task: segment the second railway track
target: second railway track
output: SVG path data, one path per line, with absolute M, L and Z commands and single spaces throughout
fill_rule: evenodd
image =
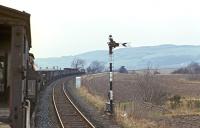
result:
M 52 95 L 54 107 L 58 118 L 61 126 L 63 128 L 95 128 L 91 122 L 82 114 L 72 101 L 67 94 L 65 90 L 64 83 L 57 82 L 57 85 L 54 86 Z

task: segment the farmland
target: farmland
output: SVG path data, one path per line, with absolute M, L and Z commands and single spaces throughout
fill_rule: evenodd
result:
M 141 86 L 137 85 L 146 79 L 139 79 L 138 74 L 129 74 L 115 73 L 114 76 L 113 87 L 114 95 L 115 109 L 123 113 L 127 114 L 127 117 L 132 118 L 137 122 L 141 122 L 141 120 L 147 120 L 151 124 L 147 127 L 172 128 L 193 128 L 200 127 L 200 123 L 198 123 L 200 110 L 200 103 L 199 99 L 200 95 L 200 80 L 197 80 L 199 76 L 195 76 L 194 80 L 192 75 L 186 75 L 164 74 L 166 75 L 158 74 L 153 76 L 154 81 L 148 87 L 155 86 L 151 90 L 155 92 L 151 94 L 159 93 L 159 96 L 161 92 L 166 96 L 162 99 L 156 98 L 164 102 L 153 102 L 153 100 L 146 100 L 148 101 L 141 100 L 143 96 L 141 90 Z M 102 73 L 100 74 L 90 75 L 86 75 L 82 77 L 82 84 L 88 91 L 90 94 L 97 95 L 105 99 L 105 101 L 108 100 L 109 80 L 109 73 Z M 142 128 L 142 127 L 146 128 L 146 126 L 135 125 L 137 126 Z M 180 98 L 177 102 L 176 97 Z M 160 88 L 160 92 L 154 90 L 159 90 Z
M 167 91 L 173 95 L 177 94 L 182 96 L 189 97 L 199 97 L 200 95 L 200 81 L 194 80 L 188 80 L 189 75 L 175 75 L 169 74 L 171 75 L 157 75 L 156 77 L 163 82 L 162 85 L 166 87 Z M 135 74 L 131 74 L 115 73 L 114 78 L 114 83 L 113 87 L 115 95 L 115 101 L 118 102 L 132 100 L 137 91 L 136 84 L 136 76 Z M 83 80 L 82 85 L 86 86 L 90 91 L 92 93 L 94 93 L 101 96 L 105 98 L 107 98 L 107 92 L 109 89 L 109 75 L 110 74 L 106 73 L 105 74 L 101 74 L 84 76 L 82 79 Z

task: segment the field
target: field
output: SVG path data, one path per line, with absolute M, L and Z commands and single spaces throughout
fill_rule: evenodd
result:
M 159 80 L 162 80 L 162 85 L 166 87 L 167 91 L 173 95 L 177 94 L 184 97 L 200 97 L 200 81 L 194 80 L 188 80 L 189 76 L 187 75 L 173 75 L 169 74 L 171 75 L 156 75 L 156 78 L 157 76 Z M 116 103 L 117 102 L 121 102 L 131 100 L 137 92 L 138 91 L 136 87 L 136 75 L 134 74 L 129 74 L 115 73 L 114 77 L 113 86 L 114 94 Z M 83 76 L 82 79 L 82 85 L 86 86 L 92 94 L 93 93 L 94 93 L 101 96 L 105 98 L 107 98 L 107 94 L 109 87 L 109 74 L 96 74 L 98 75 L 93 75 Z
M 200 127 L 200 115 L 199 117 L 200 109 L 200 80 L 196 79 L 191 79 L 191 75 L 176 75 L 172 74 L 164 75 L 160 74 L 156 75 L 153 75 L 154 81 L 149 85 L 155 87 L 149 90 L 156 92 L 151 94 L 159 93 L 155 91 L 160 89 L 165 92 L 166 96 L 161 104 L 154 104 L 158 102 L 145 102 L 140 98 L 143 97 L 142 92 L 140 87 L 138 87 L 139 82 L 143 81 L 142 79 L 138 80 L 139 79 L 138 75 L 134 74 L 128 74 L 114 73 L 114 79 L 113 86 L 115 107 L 118 112 L 125 118 L 127 117 L 132 118 L 138 122 L 145 122 L 142 120 L 148 120 L 149 124 L 148 127 L 171 128 L 193 128 Z M 89 93 L 100 96 L 106 100 L 108 100 L 109 80 L 109 73 L 102 73 L 100 74 L 90 75 L 86 75 L 82 77 L 82 85 L 87 89 Z M 159 86 L 153 86 L 159 83 Z M 180 98 L 177 101 L 176 97 Z M 138 126 L 142 128 L 139 124 Z M 143 126 L 145 128 L 148 126 Z

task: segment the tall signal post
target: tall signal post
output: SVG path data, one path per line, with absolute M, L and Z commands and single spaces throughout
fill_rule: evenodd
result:
M 110 89 L 108 94 L 109 98 L 109 107 L 108 111 L 111 115 L 113 112 L 113 86 L 112 88 L 113 82 L 113 70 L 112 66 L 113 68 L 112 62 L 113 58 L 112 53 L 113 55 L 113 49 L 119 46 L 119 43 L 117 43 L 113 40 L 112 35 L 109 35 L 109 41 L 111 42 L 108 42 L 109 50 L 109 66 L 110 70 L 109 75 L 109 79 Z
M 113 55 L 112 57 L 113 53 L 113 49 L 117 47 L 119 47 L 120 43 L 117 43 L 113 40 L 112 35 L 109 35 L 109 40 L 108 44 L 109 48 L 109 70 L 110 68 L 109 77 L 109 81 L 110 89 L 108 94 L 109 98 L 109 108 L 107 108 L 107 112 L 110 112 L 108 113 L 113 114 L 113 109 L 114 111 L 113 104 L 113 65 L 112 60 L 113 62 Z M 121 43 L 122 46 L 127 47 L 127 43 Z

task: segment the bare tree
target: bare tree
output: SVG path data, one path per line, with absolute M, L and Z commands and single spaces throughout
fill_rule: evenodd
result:
M 137 74 L 136 85 L 137 83 L 138 89 L 138 95 L 140 99 L 141 100 L 145 102 L 149 102 L 157 105 L 161 105 L 163 103 L 167 100 L 167 92 L 165 87 L 160 84 L 162 84 L 162 80 L 152 72 L 151 72 L 150 68 L 146 68 L 148 69 L 144 71 L 145 72 L 141 74 Z
M 103 62 L 97 61 L 93 61 L 89 66 L 87 69 L 87 72 L 92 73 L 97 73 L 102 72 L 105 68 L 105 63 Z
M 84 69 L 84 65 L 86 64 L 85 60 L 78 58 L 74 58 L 72 62 L 71 63 L 71 67 L 72 67 L 76 69 Z

